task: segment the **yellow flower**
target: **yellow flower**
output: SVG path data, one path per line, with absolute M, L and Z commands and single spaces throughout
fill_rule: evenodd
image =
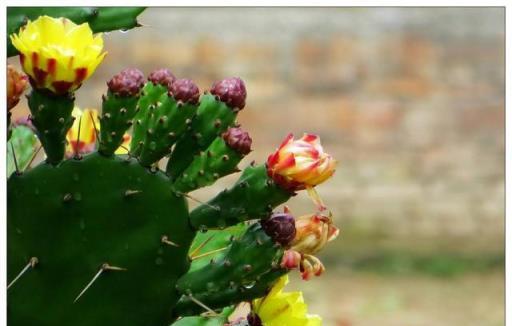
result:
M 100 129 L 100 122 L 98 116 L 98 111 L 94 109 L 88 109 L 80 110 L 77 106 L 73 110 L 72 114 L 75 118 L 73 125 L 68 131 L 66 137 L 67 141 L 66 152 L 66 157 L 69 158 L 77 154 L 81 155 L 89 153 L 94 151 L 96 147 L 97 133 Z M 123 144 L 116 150 L 115 154 L 127 154 L 130 148 L 131 136 L 126 133 L 123 137 Z
M 304 301 L 303 296 L 301 292 L 291 292 L 285 293 L 281 291 L 288 282 L 288 276 L 286 275 L 278 280 L 267 296 L 253 301 L 253 311 L 261 320 L 263 326 L 322 326 L 322 320 L 320 316 L 307 314 L 307 306 Z
M 10 35 L 13 46 L 20 52 L 20 61 L 24 71 L 30 76 L 33 86 L 37 88 L 46 88 L 57 94 L 61 94 L 74 91 L 81 85 L 83 81 L 91 76 L 106 54 L 103 50 L 103 40 L 101 34 L 95 36 L 87 23 L 78 25 L 66 18 L 54 18 L 47 16 L 42 16 L 34 21 L 30 21 L 20 29 L 19 33 Z
M 277 150 L 267 158 L 267 173 L 275 182 L 284 188 L 293 191 L 313 187 L 323 182 L 333 175 L 336 165 L 336 161 L 329 154 L 324 152 L 317 135 L 309 134 L 304 134 L 302 138 L 294 140 L 293 135 L 289 134 Z
M 72 157 L 77 154 L 81 155 L 84 154 L 89 153 L 95 150 L 97 137 L 95 127 L 99 130 L 99 122 L 97 109 L 88 109 L 80 110 L 77 106 L 73 110 L 72 114 L 75 118 L 73 125 L 68 131 L 66 137 L 67 141 L 66 152 L 66 157 Z

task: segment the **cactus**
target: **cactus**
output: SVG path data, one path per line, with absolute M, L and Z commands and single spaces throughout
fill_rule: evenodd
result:
M 96 113 L 88 115 L 75 114 L 74 93 L 105 55 L 100 53 L 85 63 L 83 78 L 71 79 L 79 69 L 42 77 L 40 69 L 24 61 L 28 59 L 24 36 L 21 31 L 13 45 L 19 47 L 24 70 L 30 77 L 31 91 L 28 97 L 31 116 L 25 125 L 14 128 L 10 144 L 12 161 L 7 186 L 8 207 L 7 220 L 8 244 L 8 321 L 10 325 L 58 326 L 71 324 L 81 326 L 122 324 L 128 326 L 152 325 L 159 326 L 225 325 L 237 304 L 266 296 L 279 278 L 300 265 L 319 275 L 324 267 L 312 255 L 337 235 L 330 219 L 319 215 L 311 218 L 319 233 L 308 234 L 309 219 L 300 219 L 300 229 L 287 208 L 282 213 L 273 210 L 305 187 L 310 191 L 333 172 L 334 163 L 310 135 L 292 143 L 290 136 L 266 164 L 246 166 L 236 184 L 189 212 L 187 199 L 195 200 L 188 192 L 213 184 L 220 177 L 240 171 L 236 165 L 251 151 L 252 138 L 236 122 L 237 113 L 245 107 L 246 89 L 240 78 L 227 78 L 214 83 L 210 91 L 202 95 L 194 82 L 188 79 L 176 79 L 168 69 L 158 69 L 145 78 L 142 72 L 133 68 L 126 69 L 109 79 L 103 98 L 101 119 L 96 120 Z M 35 140 L 32 127 L 46 155 L 46 160 L 32 167 Z M 63 12 L 76 15 L 95 26 L 88 8 L 75 11 L 71 8 Z M 238 321 L 232 325 L 253 324 L 259 317 L 253 311 L 244 321 Z M 115 17 L 116 13 L 105 8 L 94 18 Z M 70 24 L 64 20 L 42 17 L 47 24 Z M 167 156 L 171 157 L 166 170 L 160 170 L 158 163 Z M 30 8 L 25 14 L 33 18 L 39 11 Z M 133 136 L 130 146 L 125 142 L 131 130 Z M 121 146 L 127 155 L 117 153 Z

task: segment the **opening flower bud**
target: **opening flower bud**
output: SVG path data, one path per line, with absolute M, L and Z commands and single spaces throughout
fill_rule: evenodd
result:
M 247 155 L 251 150 L 252 140 L 248 133 L 240 128 L 229 128 L 222 136 L 227 145 L 239 153 L 243 155 Z
M 78 25 L 66 18 L 54 18 L 47 16 L 41 16 L 34 21 L 30 21 L 20 29 L 19 33 L 10 35 L 13 46 L 20 52 L 20 61 L 24 71 L 30 76 L 30 81 L 34 88 L 43 88 L 57 94 L 64 94 L 76 90 L 85 80 L 91 76 L 106 54 L 103 50 L 103 40 L 101 34 L 94 36 L 88 22 Z
M 186 79 L 176 79 L 171 85 L 169 91 L 169 95 L 173 97 L 177 101 L 181 101 L 187 103 L 197 104 L 199 100 L 200 94 L 199 88 L 197 86 L 192 80 Z
M 123 70 L 110 79 L 107 84 L 109 91 L 118 96 L 127 97 L 134 96 L 138 96 L 140 91 L 144 84 L 144 77 L 143 73 L 139 70 L 135 68 L 128 68 Z
M 247 94 L 245 86 L 243 80 L 237 77 L 231 77 L 215 82 L 212 86 L 210 90 L 211 94 L 219 97 L 220 101 L 224 102 L 231 108 L 240 110 L 244 108 Z
M 158 84 L 164 86 L 169 90 L 172 84 L 176 79 L 176 78 L 169 69 L 165 68 L 160 69 L 155 70 L 149 74 L 148 79 L 151 82 L 156 85 Z
M 19 102 L 20 98 L 27 86 L 28 82 L 28 77 L 15 69 L 12 65 L 8 65 L 7 68 L 7 109 L 10 110 Z
M 273 213 L 269 218 L 261 220 L 261 224 L 263 229 L 267 235 L 271 237 L 274 241 L 286 247 L 294 240 L 296 234 L 295 221 L 294 217 L 288 213 Z
M 331 155 L 325 153 L 321 144 L 318 136 L 311 134 L 306 134 L 300 139 L 294 140 L 292 134 L 289 134 L 277 150 L 267 158 L 267 173 L 275 182 L 285 189 L 292 191 L 301 190 L 309 187 L 313 187 L 324 182 L 335 173 L 336 162 Z

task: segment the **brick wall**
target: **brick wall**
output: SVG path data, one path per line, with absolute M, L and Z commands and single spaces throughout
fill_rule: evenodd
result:
M 261 162 L 289 131 L 297 133 L 308 131 L 320 134 L 325 147 L 340 160 L 340 168 L 333 180 L 318 189 L 337 217 L 339 223 L 345 229 L 357 228 L 388 235 L 392 237 L 458 239 L 468 244 L 478 240 L 501 247 L 504 221 L 504 10 L 497 8 L 309 8 L 212 8 L 208 9 L 178 8 L 152 9 L 143 14 L 141 22 L 149 26 L 126 33 L 114 32 L 106 35 L 106 48 L 110 53 L 90 82 L 86 83 L 78 95 L 78 103 L 83 107 L 99 106 L 99 94 L 104 91 L 106 79 L 124 66 L 136 66 L 147 72 L 162 66 L 170 67 L 178 76 L 193 78 L 203 89 L 224 76 L 237 75 L 246 80 L 249 93 L 247 109 L 240 114 L 240 120 L 253 136 L 255 150 L 249 157 Z M 297 212 L 307 212 L 311 207 L 303 195 L 290 202 Z M 228 178 L 213 188 L 220 189 L 234 178 Z M 208 198 L 212 192 L 202 190 L 197 196 Z

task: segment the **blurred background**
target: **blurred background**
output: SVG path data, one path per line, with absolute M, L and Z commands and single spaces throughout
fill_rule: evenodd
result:
M 332 179 L 317 189 L 333 213 L 342 235 L 320 255 L 327 269 L 323 276 L 304 283 L 295 273 L 289 288 L 304 290 L 311 313 L 322 314 L 325 326 L 408 325 L 504 325 L 504 8 L 149 8 L 140 18 L 145 27 L 125 32 L 113 32 L 105 35 L 105 46 L 109 54 L 93 76 L 77 94 L 79 107 L 100 107 L 100 95 L 106 91 L 105 81 L 127 65 L 137 67 L 146 73 L 161 67 L 168 67 L 180 78 L 193 78 L 204 90 L 214 81 L 229 76 L 238 76 L 245 80 L 248 90 L 248 103 L 238 120 L 252 136 L 254 150 L 240 166 L 245 167 L 252 160 L 263 162 L 290 130 L 299 136 L 305 131 L 320 134 L 324 148 L 340 161 L 338 171 Z M 288 203 L 296 216 L 312 212 L 314 207 L 306 195 L 300 194 Z M 195 192 L 195 196 L 205 200 L 233 182 L 237 176 L 223 178 L 215 186 Z M 28 112 L 24 101 L 14 112 L 17 117 Z

